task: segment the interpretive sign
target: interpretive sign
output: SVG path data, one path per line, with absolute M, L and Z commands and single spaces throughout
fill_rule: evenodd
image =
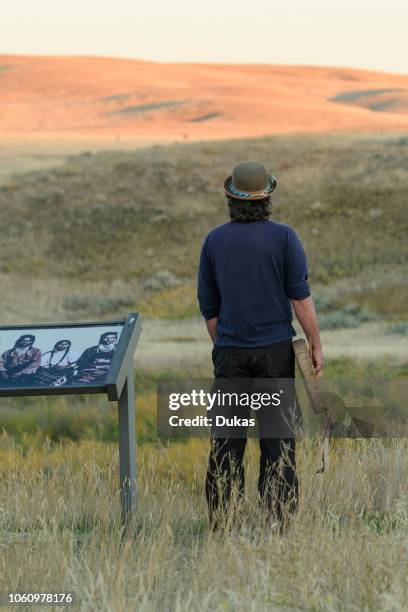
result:
M 135 504 L 136 488 L 136 458 L 133 357 L 141 329 L 139 313 L 130 313 L 126 319 L 117 321 L 84 323 L 10 326 L 0 327 L 0 397 L 75 394 L 106 393 L 109 400 L 118 401 L 120 468 L 120 480 L 123 520 L 127 519 Z

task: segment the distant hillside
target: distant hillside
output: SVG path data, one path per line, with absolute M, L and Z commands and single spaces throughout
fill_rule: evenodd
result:
M 14 292 L 16 301 L 23 297 L 25 284 L 35 279 L 43 284 L 37 290 L 38 300 L 44 300 L 45 287 L 50 281 L 71 286 L 76 297 L 67 299 L 66 308 L 96 310 L 97 304 L 82 297 L 97 283 L 94 293 L 110 297 L 100 311 L 115 310 L 114 300 L 141 301 L 153 312 L 160 314 L 166 304 L 178 314 L 195 312 L 195 279 L 200 245 L 209 228 L 226 220 L 225 202 L 222 189 L 223 179 L 237 161 L 250 158 L 262 161 L 278 177 L 278 188 L 274 197 L 273 217 L 293 225 L 303 240 L 309 257 L 311 283 L 329 287 L 336 284 L 354 299 L 370 296 L 370 304 L 382 313 L 406 312 L 407 287 L 406 266 L 408 255 L 406 201 L 408 189 L 408 140 L 404 138 L 285 136 L 244 141 L 201 143 L 155 147 L 128 153 L 109 152 L 75 156 L 60 168 L 26 174 L 0 187 L 0 269 L 3 291 L 9 296 Z M 55 284 L 51 297 L 55 301 L 59 290 Z
M 73 136 L 96 135 L 145 139 L 212 139 L 263 136 L 275 133 L 287 133 L 348 130 L 365 131 L 402 130 L 408 128 L 408 76 L 335 68 L 261 65 L 172 64 L 106 58 L 6 56 L 0 57 L 0 84 L 1 92 L 0 135 L 32 135 Z

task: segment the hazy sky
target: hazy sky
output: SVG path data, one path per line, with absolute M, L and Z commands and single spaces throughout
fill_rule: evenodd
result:
M 67 54 L 116 56 L 167 61 L 314 64 L 359 67 L 408 73 L 408 0 L 282 0 L 278 3 L 271 0 L 205 0 L 201 1 L 185 0 L 150 1 L 146 0 L 70 0 L 64 3 L 53 0 L 4 0 L 1 12 L 0 33 L 0 53 Z

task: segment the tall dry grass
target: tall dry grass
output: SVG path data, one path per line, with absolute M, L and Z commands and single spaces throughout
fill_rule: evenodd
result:
M 0 590 L 48 589 L 76 591 L 79 609 L 124 611 L 189 610 L 406 610 L 408 598 L 408 465 L 407 442 L 402 440 L 342 441 L 333 449 L 330 471 L 317 476 L 318 458 L 310 440 L 299 444 L 298 458 L 301 493 L 299 512 L 290 532 L 284 536 L 272 534 L 269 538 L 260 527 L 261 521 L 255 493 L 257 451 L 255 443 L 250 444 L 247 462 L 248 501 L 244 513 L 244 531 L 215 536 L 208 531 L 203 489 L 207 452 L 207 441 L 192 441 L 167 447 L 143 445 L 138 452 L 138 509 L 127 533 L 121 531 L 119 512 L 117 447 L 91 441 L 75 444 L 45 445 L 38 449 L 24 450 L 3 435 L 0 458 Z

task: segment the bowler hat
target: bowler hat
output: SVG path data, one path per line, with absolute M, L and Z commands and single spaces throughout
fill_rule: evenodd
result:
M 275 177 L 269 174 L 263 165 L 253 161 L 244 161 L 235 166 L 232 175 L 227 178 L 224 183 L 224 188 L 227 195 L 235 199 L 251 201 L 268 197 L 278 185 Z

